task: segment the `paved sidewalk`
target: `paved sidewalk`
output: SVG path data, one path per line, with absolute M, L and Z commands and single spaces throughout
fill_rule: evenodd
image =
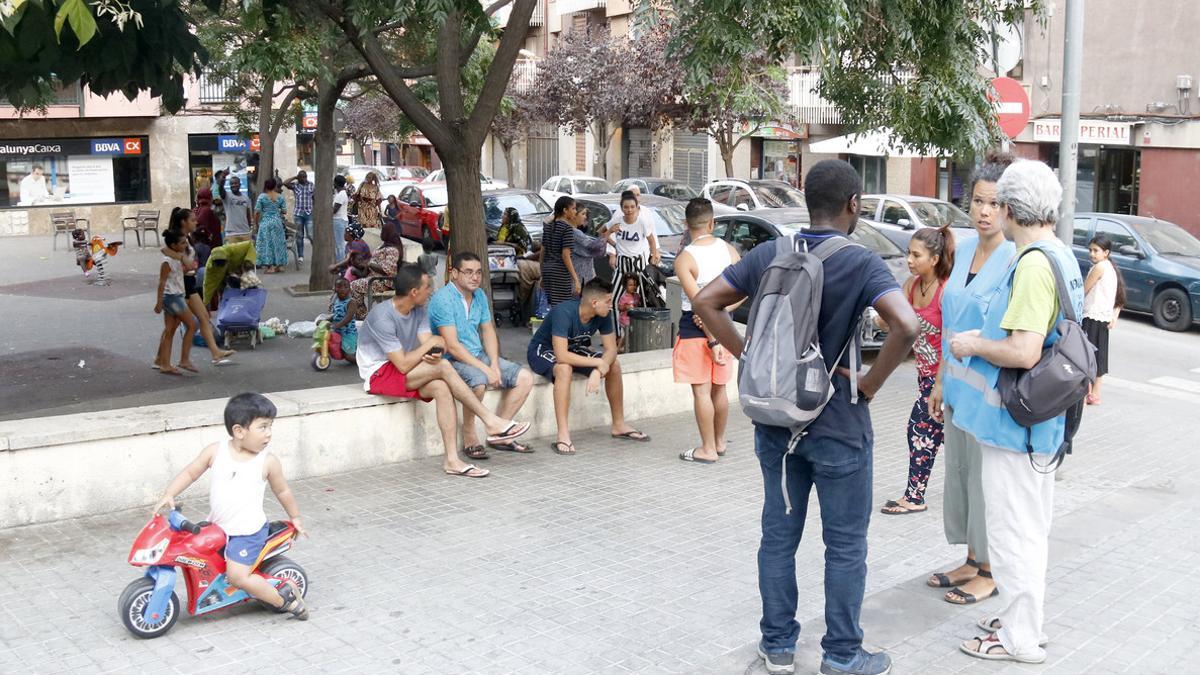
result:
M 762 487 L 748 423 L 735 412 L 728 457 L 715 466 L 683 465 L 675 456 L 696 436 L 688 414 L 639 422 L 655 439 L 647 444 L 612 441 L 604 429 L 576 434 L 579 456 L 557 457 L 540 438 L 533 456 L 498 455 L 487 463 L 496 473 L 484 481 L 443 477 L 437 458 L 293 483 L 312 536 L 290 555 L 310 572 L 312 619 L 298 624 L 249 606 L 198 619 L 184 617 L 167 637 L 145 643 L 128 636 L 115 612 L 117 595 L 137 573 L 123 559 L 147 514 L 141 510 L 0 531 L 0 672 L 253 672 L 270 663 L 281 672 L 514 673 L 759 673 L 753 653 L 759 615 L 755 561 Z M 895 673 L 1184 673 L 1200 639 L 1193 620 L 1200 549 L 1194 402 L 1112 386 L 1099 409 L 1089 409 L 1079 444 L 1058 485 L 1048 600 L 1049 662 L 1042 666 L 985 664 L 958 653 L 957 643 L 974 635 L 973 620 L 1001 607 L 999 597 L 974 608 L 954 608 L 921 584 L 929 572 L 960 561 L 963 550 L 945 545 L 940 520 L 942 474 L 936 467 L 927 514 L 896 517 L 875 515 L 871 526 L 867 601 L 862 615 L 869 647 L 887 647 L 896 660 Z M 915 375 L 906 365 L 873 403 L 876 430 L 876 504 L 900 494 L 907 465 L 904 431 Z M 805 542 L 798 557 L 803 639 L 797 672 L 815 672 L 820 658 L 823 553 L 814 498 Z M 204 497 L 185 494 L 187 513 L 204 514 Z M 684 388 L 664 383 L 664 395 L 686 396 Z

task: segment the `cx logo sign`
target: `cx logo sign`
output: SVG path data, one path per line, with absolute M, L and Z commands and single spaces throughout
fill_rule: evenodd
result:
M 138 155 L 142 154 L 142 139 L 136 138 L 126 138 L 123 142 L 123 146 L 124 154 L 131 155 Z

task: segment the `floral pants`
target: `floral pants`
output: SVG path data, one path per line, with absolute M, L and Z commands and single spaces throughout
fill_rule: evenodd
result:
M 907 435 L 910 454 L 910 466 L 905 498 L 910 504 L 924 504 L 924 495 L 935 459 L 944 446 L 944 426 L 929 415 L 929 399 L 935 381 L 934 377 L 919 377 L 919 396 L 913 406 L 907 428 Z

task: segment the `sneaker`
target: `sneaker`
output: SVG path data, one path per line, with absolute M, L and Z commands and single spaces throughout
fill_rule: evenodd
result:
M 789 674 L 794 673 L 794 652 L 790 651 L 786 652 L 770 653 L 766 652 L 760 642 L 757 648 L 758 654 L 764 661 L 767 672 L 774 674 Z
M 301 263 L 305 262 L 304 261 L 304 257 L 303 256 L 299 256 L 298 258 L 298 262 Z
M 823 675 L 885 675 L 891 671 L 892 662 L 889 656 L 883 652 L 871 653 L 861 649 L 858 654 L 847 663 L 840 663 L 827 657 L 823 659 L 820 671 Z

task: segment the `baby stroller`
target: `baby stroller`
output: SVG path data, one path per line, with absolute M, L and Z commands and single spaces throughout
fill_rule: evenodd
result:
M 516 249 L 509 244 L 492 244 L 487 247 L 488 266 L 492 292 L 492 309 L 495 317 L 506 316 L 514 327 L 522 324 L 522 310 L 519 299 L 519 276 L 517 266 Z
M 267 297 L 266 289 L 259 287 L 244 289 L 229 287 L 222 294 L 216 318 L 217 328 L 223 335 L 224 347 L 228 350 L 235 338 L 244 337 L 248 338 L 252 351 L 260 340 L 259 325 Z

